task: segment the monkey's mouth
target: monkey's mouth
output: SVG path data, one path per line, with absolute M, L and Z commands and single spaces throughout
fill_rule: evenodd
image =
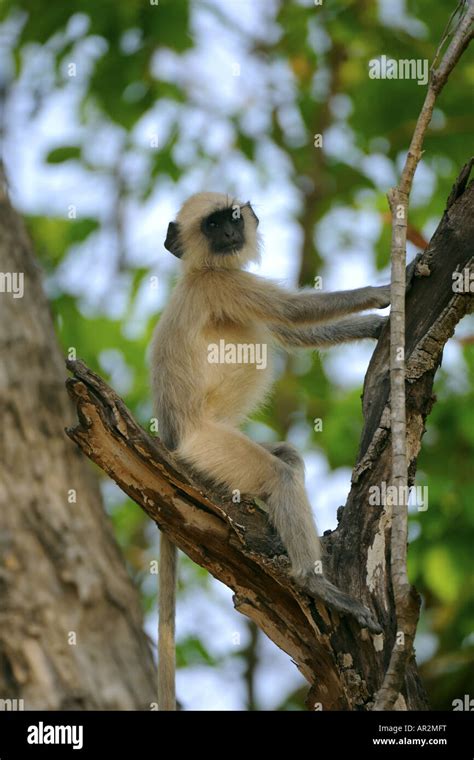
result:
M 214 252 L 219 255 L 233 255 L 239 253 L 243 247 L 242 244 L 231 243 L 226 245 L 222 245 L 214 248 Z

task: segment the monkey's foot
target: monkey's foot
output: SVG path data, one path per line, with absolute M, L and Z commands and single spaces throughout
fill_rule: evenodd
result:
M 312 574 L 304 578 L 300 583 L 303 590 L 311 596 L 322 601 L 329 607 L 343 614 L 352 616 L 359 624 L 363 628 L 368 628 L 372 633 L 377 634 L 382 633 L 382 628 L 374 619 L 369 610 L 361 603 L 349 595 L 343 592 L 321 575 Z

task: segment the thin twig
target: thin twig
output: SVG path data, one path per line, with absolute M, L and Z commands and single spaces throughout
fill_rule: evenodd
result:
M 448 38 L 452 35 L 451 29 L 453 20 L 459 14 L 461 16 L 465 8 L 466 0 L 460 0 L 457 6 L 451 15 L 439 44 L 432 63 L 431 69 L 434 69 L 436 66 L 443 47 Z
M 392 508 L 391 556 L 391 576 L 396 610 L 397 630 L 388 667 L 381 687 L 377 694 L 373 710 L 388 710 L 393 708 L 401 691 L 407 664 L 412 654 L 419 613 L 418 601 L 410 585 L 407 572 L 407 541 L 408 527 L 406 494 L 408 485 L 406 439 L 405 362 L 405 279 L 408 202 L 416 169 L 422 155 L 423 141 L 431 119 L 436 98 L 444 87 L 451 72 L 472 38 L 472 26 L 474 19 L 474 0 L 462 4 L 464 12 L 460 17 L 450 43 L 437 67 L 432 66 L 428 90 L 412 138 L 398 187 L 392 188 L 388 195 L 392 215 L 391 268 L 390 372 L 392 456 L 392 483 L 398 496 L 386 508 Z M 452 15 L 435 56 L 436 61 L 442 47 L 450 33 Z

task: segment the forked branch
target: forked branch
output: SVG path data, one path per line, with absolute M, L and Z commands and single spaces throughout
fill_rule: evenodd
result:
M 369 709 L 386 667 L 386 642 L 393 642 L 393 603 L 387 581 L 388 551 L 384 551 L 384 510 L 370 505 L 367 492 L 370 486 L 390 477 L 390 430 L 387 424 L 389 335 L 386 328 L 378 343 L 366 377 L 364 395 L 364 428 L 350 496 L 340 515 L 339 528 L 323 539 L 330 579 L 352 597 L 354 606 L 349 615 L 337 613 L 338 599 L 330 597 L 330 586 L 320 592 L 324 600 L 317 601 L 298 590 L 288 575 L 289 562 L 279 538 L 271 528 L 263 510 L 249 497 L 236 504 L 227 496 L 193 481 L 156 438 L 148 436 L 136 423 L 122 400 L 104 381 L 79 361 L 67 363 L 74 376 L 68 380 L 68 390 L 77 410 L 80 424 L 66 431 L 88 457 L 98 464 L 156 523 L 184 553 L 233 590 L 235 607 L 253 620 L 281 648 L 289 654 L 311 686 L 307 704 L 330 710 Z M 410 472 L 414 474 L 425 419 L 432 405 L 432 382 L 445 345 L 458 321 L 472 308 L 473 295 L 453 293 L 452 271 L 469 267 L 474 235 L 474 185 L 467 186 L 470 164 L 463 169 L 450 197 L 447 209 L 427 251 L 421 256 L 407 302 L 408 427 Z M 410 709 L 419 709 L 427 705 L 412 662 L 403 688 L 405 704 Z M 383 629 L 383 635 L 372 634 L 353 620 L 367 609 Z M 430 278 L 419 276 L 429 271 Z

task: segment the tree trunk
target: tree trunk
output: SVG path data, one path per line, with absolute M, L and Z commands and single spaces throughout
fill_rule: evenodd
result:
M 24 273 L 24 296 L 17 298 L 10 292 L 0 292 L 0 343 L 3 358 L 0 375 L 0 397 L 3 441 L 0 463 L 0 700 L 24 699 L 24 709 L 148 709 L 154 698 L 154 667 L 147 639 L 143 631 L 138 594 L 130 581 L 102 505 L 98 485 L 89 463 L 64 435 L 64 427 L 70 422 L 72 409 L 64 387 L 63 361 L 42 287 L 40 270 L 35 262 L 26 233 L 4 192 L 0 190 L 0 274 L 3 291 L 8 288 L 10 273 Z M 8 710 L 9 702 L 0 702 Z
M 75 377 L 68 381 L 68 389 L 78 408 L 79 424 L 68 432 L 71 438 L 135 500 L 182 551 L 235 591 L 234 606 L 253 620 L 279 646 L 288 653 L 311 685 L 307 706 L 333 710 L 367 710 L 373 707 L 375 694 L 380 687 L 393 644 L 395 619 L 390 577 L 390 514 L 386 508 L 369 504 L 369 487 L 390 482 L 391 462 L 389 397 L 389 329 L 383 330 L 366 376 L 363 399 L 364 429 L 347 505 L 339 513 L 339 527 L 324 539 L 327 572 L 336 585 L 367 605 L 384 630 L 378 636 L 360 628 L 352 619 L 298 591 L 288 575 L 289 561 L 278 537 L 269 525 L 261 505 L 249 497 L 236 504 L 226 495 L 194 481 L 156 438 L 152 439 L 138 427 L 118 395 L 80 361 L 68 363 Z M 432 389 L 435 372 L 441 362 L 443 348 L 458 321 L 473 308 L 473 294 L 453 292 L 453 270 L 472 268 L 474 229 L 474 182 L 466 188 L 471 163 L 464 168 L 453 189 L 444 215 L 428 249 L 419 259 L 414 280 L 406 302 L 407 420 L 407 444 L 410 480 L 414 478 L 425 420 L 433 404 Z M 394 708 L 413 710 L 427 708 L 426 696 L 413 657 L 407 669 L 403 690 Z

